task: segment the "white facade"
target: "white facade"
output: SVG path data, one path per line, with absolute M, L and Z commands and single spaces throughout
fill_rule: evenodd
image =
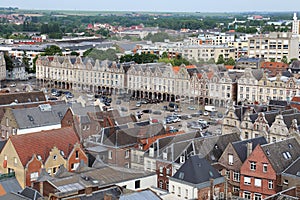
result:
M 118 183 L 115 184 L 121 187 L 123 187 L 130 190 L 137 191 L 149 188 L 153 186 L 156 186 L 157 182 L 157 175 L 155 174 L 151 175 L 150 175 L 136 179 L 134 179 Z
M 178 182 L 171 179 L 169 179 L 169 192 L 175 195 L 179 199 L 198 199 L 198 190 L 197 188 L 187 184 Z
M 5 80 L 6 76 L 6 65 L 4 57 L 4 53 L 2 52 L 0 52 L 0 80 Z
M 283 57 L 285 56 L 288 60 L 289 61 L 293 58 L 299 58 L 299 38 L 291 33 L 272 32 L 272 33 L 264 35 L 259 35 L 249 38 L 248 43 L 248 55 L 250 58 L 253 57 L 257 57 L 265 59 L 267 61 L 271 61 L 271 59 L 276 59 L 274 60 L 280 62 Z

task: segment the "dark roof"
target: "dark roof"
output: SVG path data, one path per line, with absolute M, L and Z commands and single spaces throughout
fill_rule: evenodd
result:
M 199 156 L 204 157 L 209 161 L 213 163 L 218 161 L 228 144 L 233 142 L 240 141 L 240 136 L 236 133 L 233 133 L 229 134 L 224 134 L 226 135 L 208 137 L 196 139 L 194 143 L 196 154 L 201 155 Z
M 0 141 L 0 152 L 1 152 L 6 143 L 7 140 L 3 140 L 5 141 Z
M 295 138 L 291 138 L 285 140 L 268 144 L 263 145 L 261 146 L 263 150 L 264 151 L 276 173 L 280 173 L 282 172 L 300 156 L 300 145 Z
M 207 182 L 211 179 L 214 179 L 222 177 L 216 169 L 212 167 L 209 163 L 205 158 L 201 158 L 197 155 L 193 156 L 191 156 L 178 170 L 174 175 L 173 178 L 181 180 L 190 183 L 194 184 L 198 184 Z
M 37 191 L 32 188 L 26 187 L 25 189 L 24 187 L 24 191 L 23 189 L 19 194 L 32 200 L 37 200 L 43 196 Z
M 43 92 L 41 91 L 37 91 L 39 92 L 33 92 L 15 93 L 1 93 L 0 96 L 0 105 L 5 105 L 13 103 L 24 103 L 33 102 L 46 101 L 46 98 Z
M 254 150 L 254 149 L 258 144 L 263 145 L 263 144 L 267 144 L 267 140 L 263 137 L 257 137 L 252 139 L 240 141 L 234 142 L 233 141 L 232 146 L 233 146 L 241 161 L 244 162 L 247 158 L 247 143 L 252 143 L 252 150 Z
M 287 101 L 279 100 L 272 100 L 272 98 L 269 102 L 269 105 L 273 105 L 286 106 L 288 105 Z
M 17 192 L 21 190 L 22 190 L 22 189 L 19 183 L 15 177 L 11 178 L 7 178 L 0 180 L 0 189 L 1 187 L 0 194 L 0 199 L 3 199 L 3 196 L 7 196 L 5 195 L 8 194 L 12 192 Z
M 127 194 L 120 196 L 120 200 L 160 200 L 161 198 L 159 196 L 149 189 L 146 190 L 138 192 L 134 192 L 134 193 Z
M 300 157 L 297 157 L 299 158 L 295 160 L 289 167 L 285 169 L 283 173 L 293 175 L 298 176 L 300 180 Z

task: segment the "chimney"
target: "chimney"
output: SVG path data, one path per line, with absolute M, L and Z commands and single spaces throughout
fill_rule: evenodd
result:
M 214 200 L 214 179 L 210 179 L 210 200 Z
M 104 200 L 112 200 L 112 195 L 108 193 L 105 193 L 104 198 Z
M 249 157 L 249 156 L 252 152 L 252 146 L 253 146 L 252 142 L 247 142 L 247 157 Z
M 300 185 L 297 185 L 296 188 L 296 197 L 300 198 Z

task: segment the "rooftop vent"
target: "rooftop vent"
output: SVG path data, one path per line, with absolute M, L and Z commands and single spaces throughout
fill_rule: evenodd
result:
M 39 107 L 42 112 L 47 111 L 51 111 L 51 105 L 49 104 L 43 104 L 39 105 Z

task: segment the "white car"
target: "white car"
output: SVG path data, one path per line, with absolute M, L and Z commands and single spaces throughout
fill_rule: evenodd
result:
M 206 110 L 203 114 L 204 116 L 208 116 L 209 114 Z
M 203 119 L 199 119 L 198 122 L 203 124 L 207 124 L 207 121 Z

